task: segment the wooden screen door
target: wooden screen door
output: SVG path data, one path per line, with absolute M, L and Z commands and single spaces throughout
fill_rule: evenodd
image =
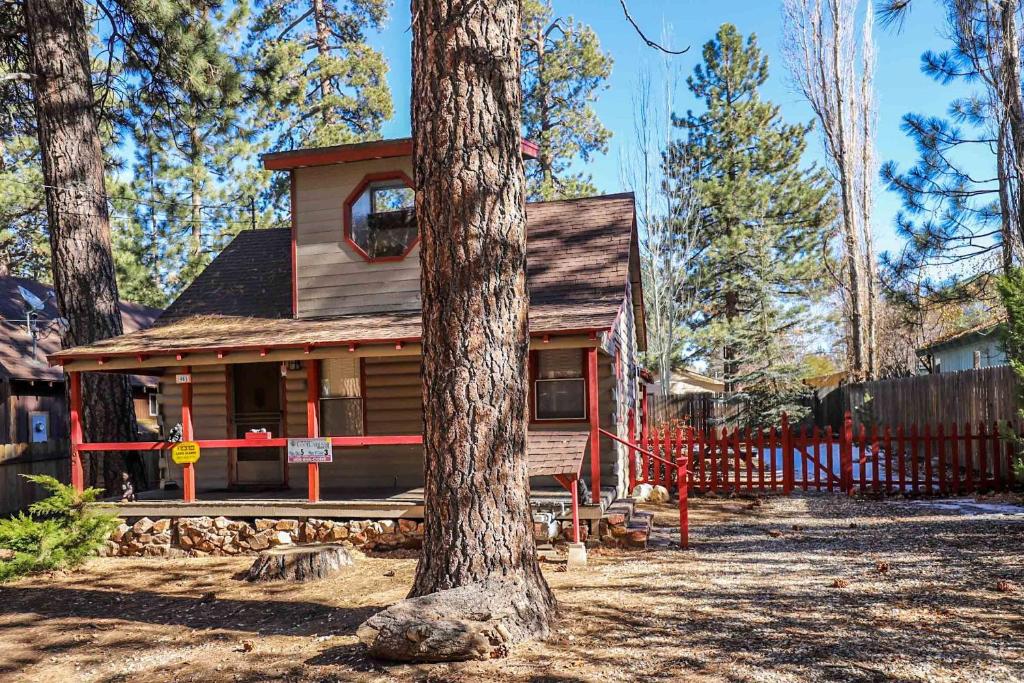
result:
M 251 430 L 266 429 L 274 437 L 280 437 L 282 433 L 281 367 L 279 363 L 247 363 L 233 365 L 232 385 L 233 389 L 233 419 L 236 438 L 242 438 Z M 277 447 L 262 448 L 236 448 L 236 480 L 238 484 L 253 485 L 279 486 L 283 484 L 284 450 Z

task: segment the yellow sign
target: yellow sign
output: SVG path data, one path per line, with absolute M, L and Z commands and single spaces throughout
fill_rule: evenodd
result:
M 175 445 L 171 451 L 172 461 L 177 464 L 189 464 L 197 462 L 200 457 L 200 447 L 198 443 L 190 441 L 188 442 L 181 442 Z

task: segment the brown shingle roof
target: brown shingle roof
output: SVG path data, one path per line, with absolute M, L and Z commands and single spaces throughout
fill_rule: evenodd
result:
M 291 238 L 289 228 L 242 231 L 199 275 L 160 317 L 159 323 L 195 316 L 213 315 L 265 318 L 291 318 Z
M 417 339 L 420 335 L 420 311 L 372 313 L 317 319 L 291 319 L 291 246 L 289 229 L 269 229 L 242 232 L 166 310 L 154 329 L 59 353 L 59 358 L 163 351 L 315 344 L 324 342 Z M 528 204 L 528 282 L 530 289 L 530 330 L 535 333 L 610 329 L 621 306 L 630 274 L 631 248 L 635 248 L 632 194 Z
M 531 430 L 528 434 L 528 476 L 577 475 L 580 471 L 589 435 L 586 431 L 539 431 Z
M 29 279 L 12 277 L 0 277 L 0 377 L 22 380 L 49 381 L 63 381 L 63 370 L 49 366 L 46 361 L 47 356 L 60 351 L 60 336 L 55 330 L 37 339 L 36 354 L 32 356 L 32 341 L 24 322 L 24 303 L 18 291 L 20 285 L 37 296 L 45 304 L 39 316 L 45 321 L 55 320 L 60 316 L 51 287 Z M 159 309 L 123 301 L 120 303 L 124 330 L 130 333 L 149 326 L 160 312 Z

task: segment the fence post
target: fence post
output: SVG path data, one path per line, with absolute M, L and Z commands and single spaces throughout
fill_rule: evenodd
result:
M 853 482 L 852 454 L 853 438 L 853 424 L 851 412 L 845 411 L 843 427 L 840 436 L 840 456 L 841 478 L 841 489 L 852 496 L 854 491 Z
M 677 473 L 680 525 L 680 545 L 683 550 L 688 548 L 689 527 L 688 514 L 688 499 L 689 477 L 688 473 L 689 457 L 689 453 L 681 456 L 677 461 L 678 466 Z
M 789 423 L 787 414 L 783 412 L 781 420 L 782 453 L 783 465 L 783 493 L 789 495 L 792 491 L 794 478 L 793 473 L 794 464 L 792 442 Z

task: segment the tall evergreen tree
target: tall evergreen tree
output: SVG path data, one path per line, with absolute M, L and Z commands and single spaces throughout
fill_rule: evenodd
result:
M 133 288 L 151 282 L 156 291 L 139 290 L 137 294 L 147 301 L 170 298 L 188 284 L 241 226 L 249 223 L 245 205 L 262 187 L 238 182 L 244 164 L 254 165 L 251 123 L 253 118 L 243 79 L 244 67 L 240 51 L 241 35 L 247 15 L 247 5 L 241 2 L 225 10 L 213 6 L 191 15 L 165 33 L 164 40 L 177 57 L 166 75 L 167 84 L 159 93 L 143 89 L 130 99 L 132 132 L 138 146 L 130 192 L 121 195 L 130 208 L 133 225 L 122 227 L 125 249 L 118 261 L 125 276 L 134 271 Z M 159 270 L 146 265 L 158 257 Z
M 918 162 L 906 169 L 889 160 L 880 169 L 888 188 L 899 195 L 904 205 L 896 220 L 897 233 L 906 240 L 899 252 L 882 254 L 883 274 L 887 288 L 907 306 L 932 307 L 970 301 L 984 295 L 990 305 L 997 305 L 994 284 L 999 275 L 1006 275 L 1024 259 L 1024 202 L 1019 169 L 1024 163 L 1024 113 L 1019 104 L 1022 95 L 1019 79 L 1022 37 L 1016 27 L 1021 10 L 1018 2 L 985 3 L 978 0 L 946 3 L 949 49 L 922 54 L 922 71 L 940 84 L 960 82 L 973 86 L 971 92 L 950 102 L 945 116 L 922 113 L 906 113 L 901 126 L 918 150 Z M 898 22 L 909 2 L 882 15 Z
M 13 275 L 49 281 L 49 250 L 46 238 L 46 223 L 38 145 L 32 109 L 31 75 L 28 66 L 28 46 L 25 34 L 23 6 L 17 3 L 1 3 L 0 8 L 0 89 L 0 100 L 3 104 L 0 114 L 0 276 Z
M 725 23 L 703 49 L 704 62 L 687 81 L 692 94 L 704 103 L 705 110 L 675 120 L 685 134 L 666 154 L 666 175 L 671 179 L 686 175 L 700 201 L 701 225 L 692 281 L 699 287 L 694 299 L 705 303 L 691 324 L 698 330 L 696 340 L 706 358 L 722 368 L 727 390 L 764 390 L 784 398 L 791 393 L 793 379 L 800 373 L 789 345 L 794 336 L 810 327 L 808 305 L 820 292 L 823 282 L 821 251 L 834 213 L 829 200 L 831 183 L 825 170 L 800 164 L 811 125 L 783 123 L 777 106 L 760 98 L 759 89 L 768 78 L 768 62 L 752 34 L 745 42 L 734 26 Z
M 366 42 L 366 30 L 382 28 L 387 18 L 388 0 L 257 0 L 257 11 L 249 40 L 256 64 L 255 87 L 265 99 L 259 120 L 272 130 L 271 148 L 278 149 L 342 144 L 377 138 L 381 124 L 392 115 L 392 99 L 386 80 L 387 65 L 384 56 Z
M 522 26 L 523 37 L 522 56 L 523 117 L 524 137 L 539 144 L 538 159 L 527 167 L 528 197 L 545 200 L 593 195 L 597 192 L 588 173 L 571 171 L 575 161 L 588 162 L 593 154 L 606 152 L 611 132 L 602 125 L 593 107 L 599 92 L 605 88 L 613 64 L 610 56 L 602 51 L 596 32 L 572 18 L 555 18 L 550 0 L 526 0 L 523 5 Z

